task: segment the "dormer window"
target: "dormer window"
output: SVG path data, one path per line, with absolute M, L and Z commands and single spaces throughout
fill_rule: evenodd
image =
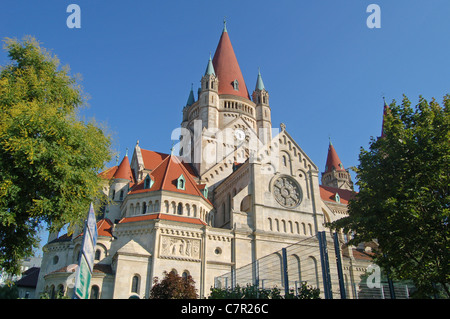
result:
M 336 193 L 335 196 L 335 201 L 338 203 L 340 203 L 340 197 L 338 193 Z
M 154 182 L 151 178 L 149 174 L 148 174 L 145 179 L 144 182 L 144 189 L 150 189 L 152 186 Z
M 233 81 L 233 86 L 234 90 L 239 91 L 239 84 L 237 80 L 237 79 Z
M 202 192 L 204 197 L 207 198 L 208 196 L 208 189 L 206 185 L 205 186 Z
M 183 175 L 181 175 L 177 180 L 177 189 L 184 190 L 185 190 L 185 179 Z

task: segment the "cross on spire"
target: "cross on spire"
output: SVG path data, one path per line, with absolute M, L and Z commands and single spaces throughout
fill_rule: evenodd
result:
M 223 32 L 227 32 L 226 23 L 226 16 L 224 16 L 223 23 L 224 25 Z

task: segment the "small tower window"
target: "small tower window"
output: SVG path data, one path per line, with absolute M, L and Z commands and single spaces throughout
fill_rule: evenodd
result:
M 139 291 L 140 279 L 138 275 L 134 275 L 136 276 L 133 276 L 132 280 L 132 284 L 131 291 L 133 293 L 135 293 L 139 294 Z
M 177 189 L 184 190 L 185 190 L 185 179 L 183 175 L 181 175 L 177 180 Z
M 237 79 L 233 81 L 233 86 L 234 90 L 239 91 L 239 84 L 237 80 Z

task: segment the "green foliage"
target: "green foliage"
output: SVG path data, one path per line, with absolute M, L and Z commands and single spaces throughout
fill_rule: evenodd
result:
M 70 75 L 67 67 L 61 69 L 57 58 L 46 51 L 34 38 L 26 37 L 22 42 L 12 39 L 7 39 L 4 46 L 12 62 L 1 68 L 0 79 L 0 267 L 10 273 L 17 273 L 19 260 L 31 254 L 33 248 L 38 246 L 38 236 L 39 225 L 46 223 L 51 226 L 51 231 L 60 229 L 63 225 L 79 223 L 86 217 L 90 202 L 94 200 L 100 188 L 100 179 L 97 174 L 110 159 L 110 140 L 94 121 L 86 122 L 79 120 L 77 113 L 80 108 L 85 105 L 86 99 L 77 80 Z
M 380 249 L 375 252 L 375 262 L 381 267 L 389 270 L 394 280 L 412 280 L 420 296 L 435 294 L 434 284 L 441 284 L 449 298 L 450 272 L 449 218 L 450 200 L 448 189 L 450 181 L 450 132 L 449 128 L 450 118 L 450 95 L 444 97 L 442 108 L 434 99 L 429 103 L 421 96 L 418 104 L 414 109 L 405 95 L 401 105 L 393 101 L 384 119 L 384 136 L 378 139 L 372 139 L 368 150 L 361 148 L 359 159 L 360 163 L 356 171 L 359 192 L 349 204 L 349 216 L 335 222 L 331 226 L 337 229 L 342 229 L 346 232 L 353 231 L 355 235 L 350 245 L 377 239 Z
M 0 299 L 18 299 L 19 295 L 18 289 L 16 285 L 13 283 L 8 283 L 0 287 Z
M 60 292 L 56 293 L 55 292 L 54 298 L 52 298 L 48 292 L 44 292 L 39 295 L 39 299 L 70 299 L 72 299 Z
M 195 287 L 195 282 L 190 275 L 185 278 L 183 278 L 177 274 L 173 271 L 168 273 L 164 272 L 165 277 L 160 283 L 158 277 L 155 276 L 153 286 L 150 293 L 150 299 L 194 299 L 198 298 L 197 291 Z
M 247 284 L 244 288 L 237 285 L 233 289 L 229 288 L 215 288 L 211 287 L 209 299 L 320 299 L 320 290 L 311 286 L 307 285 L 306 283 L 302 283 L 302 286 L 298 288 L 297 294 L 295 293 L 295 289 L 291 288 L 287 295 L 283 296 L 280 289 L 276 287 L 270 289 L 266 289 L 260 288 L 255 285 Z

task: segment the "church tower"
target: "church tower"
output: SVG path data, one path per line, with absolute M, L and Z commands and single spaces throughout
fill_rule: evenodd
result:
M 198 101 L 194 100 L 192 88 L 187 104 L 183 109 L 183 119 L 181 127 L 189 130 L 191 139 L 190 152 L 185 152 L 188 143 L 183 143 L 183 156 L 188 157 L 187 153 L 190 153 L 191 162 L 205 183 L 209 183 L 212 179 L 210 170 L 219 163 L 227 158 L 227 168 L 236 161 L 244 161 L 250 156 L 248 151 L 238 150 L 235 144 L 246 145 L 251 135 L 255 136 L 265 143 L 271 138 L 271 127 L 268 94 L 264 87 L 260 73 L 258 74 L 257 83 L 253 97 L 253 102 L 250 96 L 237 59 L 224 21 L 223 30 L 213 57 L 208 60 L 204 74 L 201 79 L 201 86 L 198 91 Z M 265 128 L 263 137 L 259 137 L 259 128 Z M 205 154 L 211 157 L 205 162 Z M 206 172 L 210 178 L 204 179 Z M 233 149 L 236 154 L 233 160 Z
M 327 158 L 325 169 L 325 172 L 322 173 L 322 185 L 342 189 L 349 190 L 353 190 L 353 183 L 349 171 L 345 169 L 330 139 Z

